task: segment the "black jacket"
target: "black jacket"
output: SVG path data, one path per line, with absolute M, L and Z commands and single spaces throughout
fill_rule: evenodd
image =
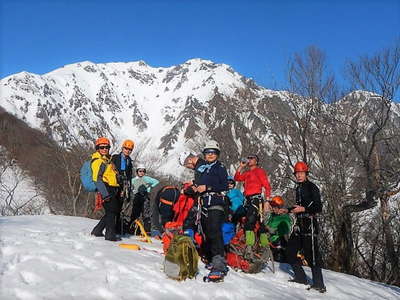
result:
M 127 180 L 130 184 L 132 177 L 132 160 L 129 156 L 127 157 L 126 158 L 126 164 L 125 171 L 122 171 L 121 168 L 121 158 L 124 154 L 122 152 L 118 154 L 114 154 L 112 157 L 112 161 L 114 164 L 120 176 L 120 180 Z
M 226 192 L 228 190 L 227 171 L 224 165 L 221 162 L 217 161 L 215 163 L 202 165 L 201 167 L 208 167 L 203 170 L 197 168 L 195 171 L 201 173 L 198 180 L 197 185 L 206 185 L 206 191 L 200 195 L 203 201 L 202 206 L 207 207 L 218 205 L 225 206 L 225 199 L 223 195 L 222 197 L 222 192 Z
M 313 183 L 307 180 L 300 183 L 299 182 L 296 188 L 296 204 L 304 207 L 306 212 L 296 214 L 297 220 L 296 224 L 297 224 L 300 230 L 300 233 L 307 234 L 313 233 L 312 232 L 311 224 L 314 224 L 314 234 L 318 233 L 318 225 L 316 217 L 316 214 L 322 212 L 322 205 L 320 191 L 318 187 Z

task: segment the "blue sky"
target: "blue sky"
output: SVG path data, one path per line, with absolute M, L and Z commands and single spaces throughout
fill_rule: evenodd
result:
M 71 63 L 87 60 L 100 63 L 143 60 L 153 66 L 169 66 L 182 63 L 191 58 L 197 57 L 231 65 L 237 72 L 254 79 L 257 83 L 269 88 L 283 88 L 287 60 L 293 53 L 303 51 L 307 46 L 314 45 L 325 51 L 331 68 L 340 76 L 345 61 L 366 54 L 371 54 L 394 43 L 400 36 L 400 0 L 340 0 L 332 1 L 328 0 L 236 1 L 189 1 L 177 0 L 171 1 L 149 0 L 145 1 L 43 0 L 0 0 L 0 78 L 22 71 L 42 74 Z

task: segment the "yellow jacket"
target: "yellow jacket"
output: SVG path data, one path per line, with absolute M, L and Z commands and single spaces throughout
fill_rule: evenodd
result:
M 111 161 L 111 157 L 103 156 L 98 152 L 96 152 L 91 155 L 92 161 L 91 167 L 92 169 L 92 179 L 96 184 L 101 181 L 107 184 L 112 187 L 118 187 L 119 185 L 117 181 L 117 172 L 115 167 Z

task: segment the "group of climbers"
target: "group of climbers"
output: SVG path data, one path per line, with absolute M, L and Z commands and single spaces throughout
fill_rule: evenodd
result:
M 233 235 L 237 233 L 238 227 L 242 228 L 245 238 L 246 251 L 245 256 L 250 259 L 256 249 L 272 249 L 276 256 L 282 257 L 293 267 L 294 277 L 291 281 L 302 284 L 308 284 L 298 256 L 299 252 L 303 253 L 312 271 L 313 281 L 311 287 L 321 292 L 326 292 L 321 271 L 321 260 L 316 236 L 318 232 L 316 214 L 322 210 L 319 188 L 308 180 L 308 166 L 303 162 L 295 163 L 294 174 L 297 182 L 296 195 L 296 205 L 286 209 L 283 198 L 279 196 L 271 197 L 271 188 L 266 171 L 259 166 L 259 157 L 253 154 L 241 161 L 233 177 L 229 176 L 226 167 L 219 160 L 221 150 L 217 141 L 209 141 L 203 149 L 202 156 L 187 152 L 181 152 L 179 159 L 181 165 L 193 171 L 193 180 L 185 184 L 183 188 L 171 186 L 164 187 L 158 192 L 153 205 L 157 207 L 163 229 L 177 221 L 183 232 L 197 242 L 200 255 L 210 271 L 206 279 L 215 282 L 222 281 L 229 271 L 226 260 L 226 254 L 229 250 L 225 236 L 226 224 L 231 224 L 229 228 L 233 228 Z M 92 175 L 106 212 L 91 233 L 96 236 L 102 236 L 105 228 L 105 239 L 115 241 L 119 239 L 117 234 L 122 232 L 116 228 L 122 228 L 120 214 L 123 201 L 133 198 L 131 222 L 142 215 L 147 232 L 151 228 L 150 211 L 151 204 L 148 197 L 150 190 L 158 184 L 158 180 L 146 176 L 146 169 L 143 165 L 136 168 L 136 177 L 132 178 L 132 161 L 130 156 L 135 144 L 128 139 L 123 143 L 121 153 L 109 157 L 110 143 L 107 138 L 98 138 L 96 142 L 96 151 L 92 156 Z M 235 187 L 237 182 L 243 182 L 243 193 Z M 179 221 L 177 217 L 185 211 L 184 218 Z M 173 203 L 184 203 L 179 206 Z
M 111 146 L 109 138 L 101 137 L 96 140 L 95 145 L 96 152 L 92 154 L 91 161 L 92 179 L 96 185 L 97 197 L 101 201 L 101 205 L 104 209 L 105 213 L 96 226 L 92 230 L 91 234 L 98 237 L 105 236 L 105 239 L 111 241 L 117 241 L 122 239 L 118 235 L 123 234 L 124 222 L 124 218 L 121 214 L 124 203 L 131 202 L 132 206 L 131 211 L 126 214 L 130 217 L 129 225 L 142 215 L 146 228 L 150 227 L 151 212 L 149 194 L 152 188 L 158 185 L 159 181 L 146 175 L 146 168 L 143 166 L 136 166 L 136 176 L 133 178 L 133 164 L 130 155 L 134 148 L 134 142 L 131 140 L 125 140 L 122 145 L 121 152 L 112 156 L 109 154 Z M 102 233 L 105 229 L 105 235 Z M 134 201 L 130 201 L 132 197 Z
M 296 205 L 290 208 L 284 208 L 284 199 L 280 196 L 271 197 L 271 188 L 267 174 L 259 165 L 259 156 L 250 154 L 246 159 L 241 161 L 234 177 L 223 177 L 228 174 L 222 163 L 218 161 L 220 150 L 218 143 L 210 141 L 203 150 L 203 158 L 189 152 L 182 152 L 178 160 L 182 166 L 194 170 L 194 179 L 192 184 L 198 195 L 197 199 L 201 208 L 202 228 L 207 245 L 201 254 L 210 270 L 208 277 L 211 281 L 219 281 L 228 273 L 223 249 L 224 239 L 223 228 L 224 222 L 230 222 L 237 231 L 237 223 L 244 219 L 243 229 L 245 234 L 246 249 L 247 255 L 251 256 L 255 247 L 263 249 L 271 248 L 278 260 L 287 262 L 293 267 L 294 277 L 291 281 L 302 284 L 307 283 L 302 264 L 297 255 L 302 252 L 312 270 L 313 280 L 312 288 L 322 292 L 326 291 L 321 272 L 321 260 L 317 240 L 317 223 L 316 214 L 322 212 L 322 207 L 319 189 L 308 180 L 308 166 L 303 162 L 298 162 L 294 167 L 294 174 L 297 182 L 296 195 Z M 235 188 L 236 182 L 243 182 L 244 196 L 239 190 Z M 230 213 L 225 213 L 228 205 Z M 255 245 L 257 239 L 259 245 Z

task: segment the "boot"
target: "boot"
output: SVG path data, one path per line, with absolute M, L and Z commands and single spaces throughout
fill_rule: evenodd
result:
M 212 258 L 211 266 L 212 264 L 212 271 L 219 271 L 225 274 L 225 276 L 229 269 L 227 268 L 225 259 L 220 255 L 217 255 Z
M 222 282 L 224 280 L 225 274 L 224 272 L 218 271 L 213 271 L 212 269 L 208 275 L 203 278 L 203 281 L 206 282 Z
M 116 218 L 115 214 L 110 213 L 106 213 L 105 218 L 105 230 L 106 228 L 105 236 L 105 240 L 114 241 L 122 240 L 119 238 L 117 238 L 116 233 L 116 223 L 115 225 Z
M 322 271 L 320 267 L 311 267 L 313 283 L 311 287 L 315 289 L 321 289 L 321 290 L 325 289 L 326 292 L 326 289 L 323 281 L 322 272 Z
M 321 286 L 323 287 L 319 286 L 312 285 L 307 289 L 309 290 L 313 289 L 319 291 L 321 293 L 325 293 L 327 291 L 325 286 Z
M 104 236 L 103 231 L 105 227 L 106 222 L 105 221 L 105 216 L 103 216 L 98 223 L 93 229 L 91 232 L 91 235 L 98 237 L 102 237 Z
M 304 271 L 302 267 L 298 265 L 292 265 L 292 268 L 294 272 L 294 278 L 289 280 L 289 282 L 294 282 L 296 283 L 303 284 L 307 285 L 308 283 L 305 272 Z

